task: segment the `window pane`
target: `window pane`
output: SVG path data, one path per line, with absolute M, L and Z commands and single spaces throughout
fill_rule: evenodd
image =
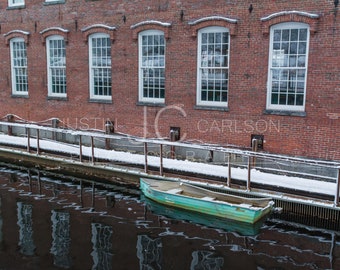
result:
M 111 96 L 112 83 L 111 68 L 111 41 L 109 37 L 102 35 L 96 35 L 91 38 L 91 74 L 92 78 L 91 79 L 92 83 L 91 90 L 92 95 L 99 97 Z
M 284 26 L 289 24 L 282 24 L 283 27 L 277 26 L 277 29 L 272 30 L 271 35 L 271 73 L 270 77 L 271 83 L 271 95 L 270 99 L 271 105 L 292 106 L 303 106 L 305 90 L 306 72 L 306 60 L 307 48 L 308 30 L 307 28 L 291 27 L 292 23 L 286 29 Z M 297 24 L 295 25 L 299 26 L 301 25 Z
M 140 70 L 142 83 L 142 95 L 141 99 L 163 99 L 165 94 L 165 42 L 164 35 L 161 33 L 152 32 L 142 33 L 141 37 L 142 41 L 140 45 L 141 46 L 140 50 L 142 54 L 140 66 Z
M 48 84 L 49 90 L 49 94 L 53 95 L 56 94 L 66 94 L 66 56 L 65 43 L 63 38 L 52 38 L 48 41 L 49 57 L 49 80 Z
M 199 68 L 199 93 L 200 101 L 205 102 L 213 103 L 217 104 L 226 103 L 228 99 L 228 77 L 229 69 L 228 71 L 229 60 L 229 34 L 226 29 L 211 27 L 213 28 L 203 29 L 199 40 L 200 51 L 199 60 L 200 65 Z
M 12 69 L 12 91 L 17 94 L 24 93 L 26 94 L 28 90 L 27 75 L 27 64 L 26 43 L 22 40 L 16 40 L 16 39 L 11 42 Z

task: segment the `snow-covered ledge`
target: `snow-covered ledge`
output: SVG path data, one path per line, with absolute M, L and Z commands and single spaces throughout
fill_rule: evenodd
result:
M 172 25 L 171 23 L 158 21 L 156 20 L 145 20 L 147 21 L 143 21 L 130 26 L 130 29 L 132 29 L 132 36 L 134 40 L 137 40 L 138 38 L 138 33 L 145 30 L 159 30 L 164 32 L 164 35 L 166 39 L 169 39 L 170 37 L 170 29 Z
M 146 25 L 158 25 L 164 27 L 170 27 L 171 25 L 171 23 L 163 22 L 155 20 L 146 20 L 148 21 L 143 21 L 133 25 L 129 28 L 134 29 L 141 26 Z
M 285 11 L 277 12 L 261 18 L 262 26 L 262 31 L 264 35 L 268 35 L 270 27 L 275 24 L 285 22 L 303 22 L 309 25 L 310 25 L 310 32 L 313 33 L 317 32 L 317 22 L 320 17 L 320 15 L 315 13 L 306 12 L 302 11 L 291 10 L 289 11 Z
M 45 29 L 41 31 L 40 30 L 40 34 L 43 34 L 48 31 L 58 31 L 66 33 L 70 32 L 69 31 L 69 30 L 59 27 L 50 27 Z
M 193 20 L 188 22 L 192 29 L 192 36 L 196 38 L 198 30 L 205 27 L 214 26 L 219 26 L 224 27 L 229 29 L 229 32 L 231 36 L 232 36 L 236 35 L 237 31 L 237 26 L 238 20 L 227 17 L 221 16 L 216 16 L 218 15 L 214 16 L 203 17 L 199 19 Z
M 9 45 L 9 41 L 13 38 L 18 37 L 22 37 L 27 45 L 28 43 L 28 38 L 30 34 L 30 32 L 21 30 L 13 30 L 4 34 L 5 40 L 6 45 Z
M 82 32 L 85 32 L 90 30 L 94 28 L 103 28 L 111 31 L 116 30 L 116 27 L 114 26 L 110 26 L 102 24 L 95 24 L 88 26 L 81 29 Z
M 94 24 L 89 26 L 88 26 L 81 29 L 81 30 L 83 33 L 83 37 L 85 42 L 87 42 L 88 38 L 88 36 L 94 33 L 105 33 L 109 35 L 112 42 L 115 40 L 115 30 L 118 28 L 114 26 L 110 26 L 103 24 Z
M 68 42 L 68 35 L 69 31 L 70 30 L 59 27 L 49 27 L 39 32 L 41 36 L 43 44 L 44 43 L 45 43 L 47 37 L 53 35 L 59 35 L 63 37 L 66 43 Z
M 208 16 L 210 17 L 206 17 L 191 21 L 188 22 L 189 25 L 194 25 L 198 24 L 202 22 L 211 21 L 219 21 L 217 20 L 225 21 L 227 22 L 236 24 L 238 21 L 236 19 L 232 19 L 227 17 L 219 16 Z
M 271 14 L 271 15 L 264 17 L 261 18 L 261 21 L 265 21 L 270 20 L 276 17 L 287 15 L 291 15 L 296 14 L 294 15 L 304 16 L 309 18 L 316 19 L 320 17 L 320 15 L 318 14 L 306 12 L 300 11 L 291 10 L 293 11 L 283 11 Z

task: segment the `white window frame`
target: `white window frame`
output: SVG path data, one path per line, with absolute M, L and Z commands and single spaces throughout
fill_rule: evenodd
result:
M 305 112 L 306 91 L 308 68 L 309 41 L 310 35 L 309 24 L 294 22 L 289 22 L 287 23 L 282 23 L 272 26 L 270 30 L 270 43 L 269 56 L 268 69 L 267 92 L 267 109 L 269 110 L 290 111 Z M 306 40 L 297 43 L 306 43 L 305 54 L 286 54 L 283 49 L 279 50 L 275 53 L 273 48 L 274 44 L 274 30 L 291 30 L 293 29 L 306 29 Z M 292 81 L 292 85 L 296 85 L 295 94 L 293 94 L 293 89 L 289 86 L 292 80 L 283 80 L 287 76 L 284 74 L 290 74 L 290 70 L 294 74 L 304 73 L 304 81 L 298 77 Z M 286 104 L 274 104 L 273 99 L 277 92 L 277 100 L 275 103 L 280 103 L 280 90 L 285 88 L 284 87 L 285 82 L 287 85 L 287 90 L 282 92 L 283 98 L 286 94 Z M 294 101 L 297 102 L 297 97 L 303 93 L 303 98 L 302 105 L 289 105 L 288 96 L 294 96 Z M 296 67 L 291 66 L 286 64 L 291 57 L 293 59 L 296 58 Z M 304 66 L 299 66 L 298 61 L 300 57 L 305 57 Z M 299 86 L 303 85 L 303 92 L 298 93 L 298 84 Z M 274 85 L 277 84 L 278 90 L 274 92 Z M 276 79 L 274 73 L 278 74 Z M 291 39 L 288 40 L 291 44 Z M 280 63 L 276 62 L 280 60 Z M 281 64 L 283 68 L 280 68 Z
M 25 0 L 8 0 L 8 6 L 11 7 L 24 6 L 25 4 Z
M 203 28 L 198 31 L 197 66 L 197 86 L 196 101 L 198 106 L 224 107 L 228 107 L 229 81 L 229 70 L 230 48 L 230 36 L 229 29 L 224 27 L 214 26 Z M 227 46 L 227 54 L 221 54 L 219 62 L 223 62 L 225 64 L 220 64 L 220 66 L 213 66 L 212 64 L 214 60 L 208 58 L 213 58 L 216 52 L 215 49 L 213 55 L 209 54 L 203 55 L 202 52 L 202 47 L 207 45 L 203 45 L 202 36 L 204 34 L 215 34 L 222 33 L 228 33 L 228 39 L 227 43 L 222 42 L 220 43 L 213 43 L 216 45 Z M 212 89 L 208 89 L 208 85 L 205 90 L 202 82 L 204 78 L 203 75 L 207 72 L 212 73 L 213 78 L 207 80 L 207 85 L 211 81 L 214 85 L 222 82 L 222 86 L 214 87 Z M 226 101 L 223 100 L 205 100 L 208 99 L 209 92 L 219 94 L 221 99 L 224 93 L 226 96 Z M 219 79 L 216 75 L 220 72 L 221 76 L 225 73 L 226 78 Z M 223 87 L 223 81 L 226 81 L 226 85 Z M 203 98 L 203 91 L 205 95 L 208 95 Z M 226 86 L 226 90 L 222 89 Z M 205 57 L 208 60 L 204 60 Z
M 94 33 L 89 36 L 89 43 L 88 41 L 89 47 L 89 72 L 90 94 L 90 99 L 97 100 L 108 100 L 106 101 L 112 100 L 112 69 L 111 58 L 112 60 L 111 51 L 112 47 L 111 44 L 111 40 L 109 35 L 104 33 Z M 105 59 L 104 57 L 99 60 L 106 60 L 99 65 L 93 62 L 94 58 L 92 49 L 93 45 L 93 39 L 102 39 L 100 38 L 108 39 L 108 43 L 110 46 L 110 57 Z M 95 93 L 95 76 L 98 71 L 104 72 L 97 78 L 101 77 L 105 79 L 109 78 L 110 87 L 103 89 L 111 92 L 108 94 L 99 94 Z
M 27 96 L 28 94 L 28 84 L 27 63 L 27 47 L 24 39 L 22 38 L 14 38 L 10 40 L 10 46 L 11 68 L 12 90 L 12 95 L 18 95 Z M 24 46 L 24 55 L 21 55 L 21 60 L 17 57 L 18 51 L 14 51 L 14 44 L 16 43 L 22 43 Z M 23 83 L 19 84 L 18 79 L 23 79 L 26 81 Z M 22 70 L 20 71 L 24 74 L 22 75 L 17 75 L 17 70 Z M 23 89 L 19 89 L 18 85 L 21 85 Z
M 163 104 L 165 101 L 165 87 L 166 47 L 166 41 L 165 36 L 163 31 L 157 30 L 146 30 L 139 33 L 139 39 L 138 37 L 139 45 L 139 90 L 138 92 L 139 102 L 154 103 Z M 158 50 L 160 51 L 163 45 L 163 55 L 152 54 L 152 52 L 146 56 L 143 52 L 144 45 L 143 44 L 143 36 L 157 36 L 162 37 L 163 44 L 158 45 Z M 146 96 L 144 94 L 144 90 L 148 91 L 148 93 L 153 93 L 154 97 Z M 159 83 L 159 87 L 151 85 L 157 81 Z M 150 45 L 150 50 L 153 51 L 153 46 Z M 147 58 L 156 59 L 154 60 L 147 60 Z M 143 88 L 149 86 L 149 88 Z M 155 75 L 158 74 L 158 76 Z M 149 81 L 152 80 L 152 82 Z
M 63 37 L 59 35 L 53 35 L 46 38 L 46 42 L 47 64 L 48 87 L 48 96 L 55 97 L 67 97 L 66 70 L 66 50 L 65 41 Z M 58 78 L 64 79 L 65 83 L 64 83 L 59 86 L 65 90 L 60 92 L 53 91 L 53 80 Z M 57 48 L 55 52 L 57 55 L 51 55 L 51 42 L 58 41 L 63 42 L 63 47 Z M 56 76 L 55 71 L 61 71 L 62 76 Z M 55 62 L 53 60 L 59 60 Z M 52 59 L 55 58 L 57 59 Z

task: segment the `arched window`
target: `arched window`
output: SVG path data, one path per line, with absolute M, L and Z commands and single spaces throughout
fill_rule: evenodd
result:
M 267 105 L 267 109 L 293 111 L 304 111 L 305 107 L 306 86 L 307 76 L 308 51 L 309 47 L 309 24 L 289 22 L 273 25 L 270 30 L 270 42 L 269 61 L 268 82 Z
M 157 30 L 146 30 L 139 33 L 138 39 L 139 43 L 139 101 L 141 102 L 164 103 L 165 93 L 165 57 L 166 43 L 163 31 Z
M 111 60 L 111 40 L 109 34 L 99 33 L 89 35 L 88 45 L 89 43 L 89 53 L 90 93 L 90 99 L 105 100 L 111 100 L 112 89 Z
M 27 53 L 26 44 L 24 38 L 18 37 L 16 38 L 12 38 L 10 41 L 11 65 L 12 89 L 12 95 L 28 96 L 28 89 L 27 66 Z
M 209 27 L 198 30 L 198 49 L 197 78 L 197 105 L 208 106 L 227 106 L 228 98 L 229 59 L 229 44 L 230 42 L 228 29 L 223 27 L 216 26 L 214 27 Z
M 55 97 L 66 97 L 66 56 L 65 41 L 63 37 L 59 35 L 54 35 L 47 37 L 46 41 L 47 59 L 47 64 L 48 86 L 48 96 Z

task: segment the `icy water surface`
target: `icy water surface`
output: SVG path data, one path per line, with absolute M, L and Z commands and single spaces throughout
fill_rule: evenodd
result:
M 207 269 L 258 269 L 340 269 L 340 241 L 339 232 L 328 231 L 271 219 L 260 225 L 252 226 L 210 218 L 161 206 L 145 199 L 140 195 L 138 190 L 127 190 L 117 186 L 96 184 L 76 179 L 51 177 L 37 171 L 15 170 L 0 166 L 0 270 L 61 269 L 98 269 L 109 270 L 113 269 L 144 270 L 173 269 L 177 270 L 186 269 L 200 270 Z

